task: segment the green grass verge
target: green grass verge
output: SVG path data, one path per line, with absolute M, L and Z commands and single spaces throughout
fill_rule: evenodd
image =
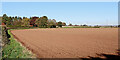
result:
M 11 33 L 10 31 L 12 30 L 8 30 L 8 32 L 11 37 L 8 39 L 10 39 L 10 43 L 6 45 L 3 47 L 2 56 L 3 60 L 5 58 L 30 58 L 34 55 L 30 52 L 24 47 L 16 40 L 15 39 Z

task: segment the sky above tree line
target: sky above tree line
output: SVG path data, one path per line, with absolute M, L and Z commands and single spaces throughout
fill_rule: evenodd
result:
M 2 5 L 2 14 L 7 14 L 9 16 L 19 16 L 23 17 L 24 16 L 30 18 L 28 17 L 36 16 L 40 17 L 42 16 L 46 16 L 50 19 L 56 19 L 56 21 L 60 21 L 65 22 L 68 24 L 70 23 L 75 24 L 80 24 L 97 25 L 106 25 L 111 24 L 109 25 L 114 25 L 118 24 L 118 3 L 116 2 L 3 2 Z

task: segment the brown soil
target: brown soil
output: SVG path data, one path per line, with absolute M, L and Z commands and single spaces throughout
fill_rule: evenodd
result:
M 52 29 L 33 29 L 19 30 L 15 30 L 11 31 L 13 35 L 17 37 L 17 40 L 21 42 L 23 45 L 29 49 L 34 53 L 40 58 L 78 58 L 82 57 L 93 56 L 93 57 L 97 56 L 96 53 L 98 54 L 102 53 L 109 54 L 117 54 L 115 53 L 118 48 L 118 29 L 116 28 L 54 28 Z

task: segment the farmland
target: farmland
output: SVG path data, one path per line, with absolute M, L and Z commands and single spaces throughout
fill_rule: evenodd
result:
M 96 53 L 98 54 L 102 53 L 111 54 L 117 54 L 115 53 L 118 48 L 118 29 L 116 28 L 57 28 L 49 29 L 51 28 L 47 28 L 45 29 L 33 29 L 17 30 L 13 30 L 11 31 L 14 36 L 15 37 L 16 37 L 19 42 L 20 42 L 26 47 L 30 50 L 38 56 L 36 57 L 43 58 L 75 58 L 91 56 L 97 56 Z

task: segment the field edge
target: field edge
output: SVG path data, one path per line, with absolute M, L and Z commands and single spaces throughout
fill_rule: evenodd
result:
M 4 47 L 3 46 L 2 55 L 2 59 L 9 58 L 36 58 L 36 55 L 34 54 L 24 46 L 15 38 L 11 32 L 13 30 L 17 30 L 15 29 L 10 29 L 9 28 L 8 33 L 10 36 L 9 41 L 10 39 L 10 43 L 8 44 Z

